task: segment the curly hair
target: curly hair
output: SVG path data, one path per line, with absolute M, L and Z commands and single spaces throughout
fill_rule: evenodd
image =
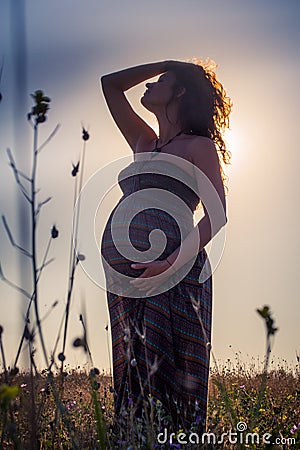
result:
M 181 97 L 181 101 L 179 107 L 179 121 L 184 132 L 188 134 L 203 136 L 211 139 L 216 145 L 220 160 L 221 172 L 224 185 L 226 178 L 222 165 L 230 163 L 231 153 L 227 150 L 223 135 L 226 128 L 229 128 L 229 116 L 232 109 L 232 102 L 221 83 L 217 78 L 214 70 L 216 66 L 212 61 L 203 62 L 195 58 L 181 65 L 174 65 L 171 70 L 175 74 L 176 82 L 174 88 L 174 97 L 178 88 L 185 87 L 185 94 Z

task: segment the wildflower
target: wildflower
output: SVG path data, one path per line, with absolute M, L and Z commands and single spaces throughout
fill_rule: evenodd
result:
M 76 400 L 74 400 L 67 404 L 66 408 L 68 409 L 66 410 L 70 410 L 69 411 L 75 408 L 76 406 Z
M 145 339 L 145 331 L 147 330 L 143 329 L 141 333 L 137 327 L 135 327 L 135 331 L 136 333 L 143 342 Z
M 33 333 L 31 333 L 27 325 L 27 323 L 24 330 L 24 336 L 25 340 L 27 340 L 31 342 L 34 340 L 34 336 Z
M 58 359 L 62 362 L 66 360 L 64 359 L 66 359 L 64 354 L 61 352 L 60 354 L 59 352 Z
M 72 163 L 73 168 L 71 173 L 74 178 L 77 174 L 79 170 L 79 168 L 80 162 L 79 162 L 75 165 Z
M 150 365 L 150 371 L 149 376 L 151 376 L 155 373 L 157 372 L 158 368 L 158 362 L 157 355 L 155 355 L 155 359 L 153 363 L 153 364 Z
M 99 375 L 100 373 L 100 372 L 98 368 L 94 368 L 90 370 L 90 375 L 92 376 Z
M 78 347 L 83 346 L 83 340 L 81 338 L 77 338 L 73 341 L 73 345 L 74 347 Z
M 132 367 L 136 367 L 137 366 L 137 362 L 135 358 L 134 357 L 131 361 L 131 365 Z
M 133 405 L 133 400 L 130 396 L 128 399 L 128 405 L 131 406 Z
M 82 138 L 85 142 L 86 141 L 88 140 L 90 136 L 86 129 L 83 127 L 82 130 Z
M 56 227 L 54 224 L 51 230 L 51 235 L 52 239 L 56 239 L 58 237 L 59 233 L 59 232 Z
M 298 423 L 298 426 L 294 425 L 290 431 L 292 434 L 295 434 L 296 431 L 300 430 L 300 423 Z
M 278 329 L 273 326 L 274 324 L 274 320 L 271 316 L 271 314 L 270 310 L 268 306 L 265 306 L 261 309 L 256 309 L 256 310 L 258 313 L 265 321 L 267 329 L 267 332 L 268 336 L 273 335 L 275 334 Z
M 19 386 L 22 388 L 26 387 L 28 385 L 25 383 L 23 383 Z
M 31 97 L 35 100 L 35 104 L 32 108 L 30 113 L 28 113 L 27 117 L 29 121 L 33 117 L 35 117 L 35 124 L 41 123 L 45 122 L 47 118 L 46 114 L 49 109 L 49 104 L 51 101 L 50 97 L 44 96 L 43 90 L 38 90 L 33 94 L 31 94 Z
M 240 385 L 239 387 L 240 389 L 244 389 L 245 387 L 245 385 Z
M 199 303 L 192 299 L 192 305 L 196 313 L 197 312 L 200 310 L 200 306 Z

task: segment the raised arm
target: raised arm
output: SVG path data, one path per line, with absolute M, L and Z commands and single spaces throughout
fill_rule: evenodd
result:
M 101 81 L 104 96 L 111 114 L 116 124 L 134 152 L 137 152 L 137 147 L 140 142 L 149 142 L 157 137 L 155 132 L 133 109 L 125 96 L 124 92 L 136 85 L 148 79 L 167 71 L 170 66 L 170 61 L 159 62 L 146 64 L 128 68 L 117 72 L 102 76 Z

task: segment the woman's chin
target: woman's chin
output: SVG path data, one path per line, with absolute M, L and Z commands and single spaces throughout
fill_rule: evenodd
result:
M 143 106 L 148 110 L 151 112 L 153 112 L 151 105 L 147 100 L 146 96 L 144 95 L 145 96 L 141 97 L 140 101 Z
M 147 107 L 147 99 L 145 97 L 145 93 L 141 98 L 140 100 L 141 104 L 145 107 Z

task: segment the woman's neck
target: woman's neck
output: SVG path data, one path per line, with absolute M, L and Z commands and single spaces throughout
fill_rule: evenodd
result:
M 175 125 L 171 123 L 170 124 L 167 120 L 163 121 L 160 121 L 159 119 L 159 138 L 158 145 L 163 145 L 181 131 L 180 123 Z

